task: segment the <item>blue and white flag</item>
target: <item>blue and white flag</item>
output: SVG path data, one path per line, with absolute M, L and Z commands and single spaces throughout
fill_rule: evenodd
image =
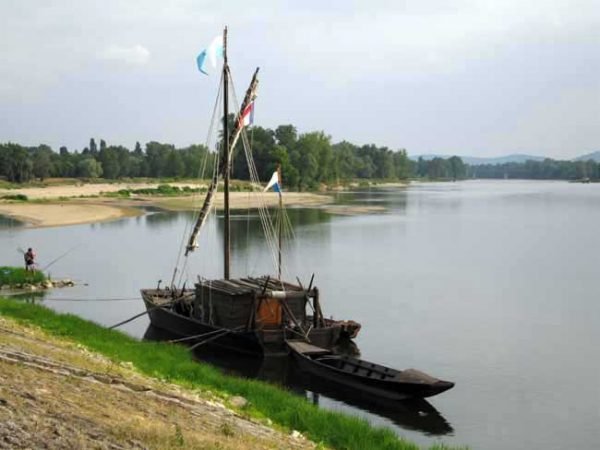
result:
M 273 174 L 264 191 L 265 192 L 271 188 L 272 187 L 275 192 L 279 193 L 280 197 L 282 192 L 281 189 L 282 185 L 281 184 L 280 170 L 278 168 Z
M 199 71 L 206 75 L 210 74 L 206 70 L 209 63 L 213 70 L 217 67 L 217 59 L 223 57 L 223 36 L 219 35 L 213 39 L 208 47 L 199 54 L 196 60 Z

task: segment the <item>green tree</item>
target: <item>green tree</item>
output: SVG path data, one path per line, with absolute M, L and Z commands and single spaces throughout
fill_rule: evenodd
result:
M 94 139 L 95 138 L 91 138 L 89 144 L 89 153 L 94 157 L 96 157 L 98 155 L 98 151 L 96 143 Z
M 358 150 L 357 146 L 346 141 L 341 142 L 333 145 L 332 147 L 334 154 L 334 177 L 336 181 L 348 181 L 357 177 L 357 173 L 359 162 L 356 156 Z
M 449 166 L 446 160 L 440 157 L 436 157 L 428 162 L 427 175 L 429 179 L 440 179 L 449 178 L 450 171 Z
M 448 158 L 447 162 L 449 169 L 449 175 L 453 180 L 464 179 L 466 176 L 466 167 L 461 158 L 457 156 L 453 156 Z
M 290 155 L 290 160 L 292 164 L 298 171 L 299 177 L 297 186 L 299 190 L 307 190 L 314 189 L 318 186 L 320 147 L 322 143 L 321 132 L 303 134 L 299 137 L 298 141 Z
M 208 178 L 212 175 L 212 170 L 214 166 L 214 159 L 216 158 L 216 154 L 208 152 L 207 146 L 194 144 L 180 150 L 184 164 L 184 171 L 183 176 L 191 178 L 195 178 L 199 177 Z
M 27 149 L 17 144 L 9 143 L 0 146 L 0 163 L 1 171 L 6 177 L 8 181 L 20 183 L 30 181 L 33 175 L 33 163 L 30 155 Z
M 275 145 L 272 150 L 270 157 L 272 162 L 268 168 L 268 173 L 272 173 L 276 170 L 277 164 L 281 164 L 281 173 L 283 189 L 288 190 L 294 190 L 298 184 L 300 179 L 298 171 L 291 163 L 289 154 L 286 147 L 282 145 Z M 266 178 L 263 180 L 267 180 L 270 178 Z
M 298 139 L 297 132 L 296 128 L 293 125 L 289 124 L 287 125 L 281 125 L 276 128 L 275 133 L 275 137 L 277 144 L 285 147 L 288 151 L 292 150 Z
M 179 151 L 175 149 L 171 149 L 167 156 L 165 171 L 165 175 L 171 177 L 180 177 L 184 176 L 185 171 L 185 167 L 181 155 Z
M 115 179 L 119 178 L 121 173 L 121 169 L 119 161 L 119 153 L 118 148 L 113 146 L 107 147 L 103 140 L 101 142 L 101 148 L 98 156 L 98 160 L 101 164 L 103 172 L 103 177 L 107 179 Z
M 77 176 L 85 178 L 98 178 L 102 176 L 103 172 L 101 163 L 90 157 L 85 157 L 78 162 L 76 170 L 77 172 Z
M 151 177 L 161 177 L 166 176 L 165 171 L 168 156 L 170 151 L 174 150 L 174 146 L 153 141 L 146 144 L 146 158 L 148 166 L 148 171 L 147 175 Z
M 41 145 L 38 147 L 33 149 L 33 174 L 37 177 L 42 181 L 50 176 L 52 170 L 52 166 L 51 159 L 53 153 L 51 148 L 46 145 Z
M 414 173 L 416 169 L 416 166 L 408 157 L 406 150 L 402 149 L 394 153 L 393 158 L 396 178 L 401 179 L 407 179 L 411 177 Z

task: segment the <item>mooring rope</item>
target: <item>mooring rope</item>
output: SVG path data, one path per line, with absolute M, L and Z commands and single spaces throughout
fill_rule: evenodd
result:
M 79 301 L 84 302 L 100 302 L 123 301 L 127 301 L 142 300 L 141 297 L 125 297 L 123 298 L 45 298 L 42 300 L 49 301 L 71 301 L 75 302 Z
M 213 335 L 222 333 L 226 332 L 232 332 L 241 331 L 246 326 L 241 326 L 231 329 L 223 328 L 204 333 L 200 334 L 176 339 L 169 340 L 166 342 L 172 343 L 176 343 L 183 342 L 191 340 L 199 339 Z

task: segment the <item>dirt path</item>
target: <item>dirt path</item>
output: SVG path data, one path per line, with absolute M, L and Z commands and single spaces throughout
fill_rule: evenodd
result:
M 0 317 L 0 449 L 48 448 L 53 449 L 243 449 L 305 449 L 316 448 L 314 444 L 299 436 L 284 434 L 232 411 L 206 393 L 188 390 L 141 375 L 125 364 L 116 364 L 75 344 L 53 338 L 34 328 L 25 328 L 8 319 Z

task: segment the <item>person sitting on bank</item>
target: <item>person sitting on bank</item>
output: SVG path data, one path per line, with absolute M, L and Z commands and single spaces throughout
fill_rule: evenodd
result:
M 33 248 L 28 248 L 28 250 L 24 255 L 25 263 L 25 267 L 26 271 L 34 272 L 35 270 L 35 254 L 32 249 Z

